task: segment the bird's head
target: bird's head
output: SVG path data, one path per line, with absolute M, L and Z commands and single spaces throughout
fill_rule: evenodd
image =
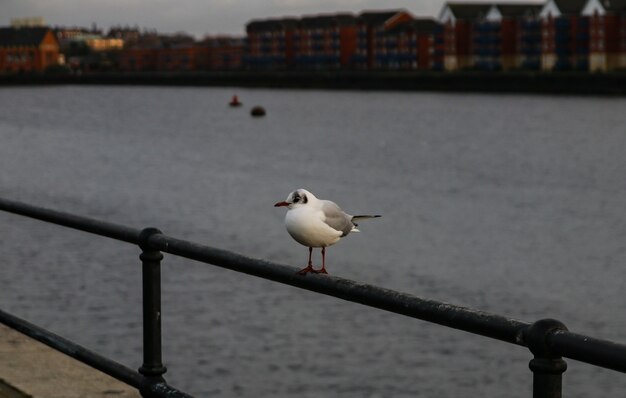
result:
M 291 209 L 306 205 L 317 198 L 313 194 L 308 191 L 304 189 L 297 189 L 289 194 L 285 201 L 279 202 L 274 205 L 276 207 L 286 206 Z

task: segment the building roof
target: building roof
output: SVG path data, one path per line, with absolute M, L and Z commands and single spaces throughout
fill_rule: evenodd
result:
M 605 9 L 606 10 L 612 12 L 621 12 L 626 11 L 626 0 L 599 0 L 599 2 Z
M 465 20 L 476 21 L 485 19 L 492 20 L 498 20 L 503 17 L 508 18 L 537 17 L 546 5 L 535 2 L 522 2 L 504 3 L 480 1 L 478 2 L 449 2 L 444 5 L 439 17 L 440 22 L 447 22 L 457 20 Z
M 382 25 L 390 19 L 399 13 L 406 12 L 405 10 L 396 10 L 374 11 L 364 11 L 358 16 L 358 20 L 368 25 Z
M 440 25 L 435 19 L 431 18 L 419 18 L 417 19 L 399 24 L 391 29 L 388 30 L 387 33 L 392 35 L 408 30 L 413 30 L 420 33 L 430 33 L 434 32 L 435 28 Z
M 626 0 L 591 0 L 586 3 L 581 13 L 582 15 L 587 16 L 592 16 L 597 13 L 599 15 L 604 15 L 607 13 L 618 14 L 622 14 L 626 13 Z
M 330 27 L 335 25 L 340 26 L 352 25 L 356 24 L 356 18 L 353 14 L 344 13 L 342 14 L 323 15 L 307 16 L 303 17 L 300 21 L 300 27 L 307 29 L 312 29 Z
M 515 18 L 524 17 L 534 17 L 538 15 L 543 7 L 543 4 L 531 3 L 498 3 L 496 5 L 503 17 Z
M 492 3 L 478 2 L 480 3 L 460 2 L 458 3 L 454 2 L 450 2 L 445 5 L 452 13 L 456 19 L 471 20 L 479 19 L 484 17 L 489 11 L 493 4 Z
M 215 36 L 213 37 L 206 37 L 202 40 L 197 43 L 200 46 L 208 47 L 213 48 L 236 47 L 242 47 L 246 41 L 243 37 L 235 36 Z
M 39 46 L 44 39 L 46 34 L 51 30 L 47 27 L 22 27 L 20 28 L 6 27 L 4 28 L 0 28 L 0 47 L 32 46 Z
M 562 14 L 566 14 L 567 15 L 572 14 L 576 15 L 580 14 L 583 8 L 587 2 L 587 0 L 552 0 L 556 5 Z
M 246 26 L 246 32 L 263 31 L 279 31 L 284 30 L 290 28 L 295 28 L 300 20 L 296 18 L 287 17 L 289 18 L 278 18 L 262 20 L 253 20 L 249 22 Z
M 571 15 L 575 16 L 582 15 L 586 4 L 588 3 L 588 0 L 548 0 L 544 5 L 540 13 L 541 18 L 555 17 L 559 17 L 563 15 Z
M 335 18 L 337 22 L 340 26 L 353 25 L 357 24 L 356 23 L 357 19 L 353 14 L 345 13 L 340 13 L 342 14 L 337 14 L 336 13 Z

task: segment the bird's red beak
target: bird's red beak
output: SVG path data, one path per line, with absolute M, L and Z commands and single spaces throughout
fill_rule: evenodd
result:
M 290 206 L 289 205 L 289 203 L 284 201 L 280 202 L 279 202 L 274 205 L 274 207 Z

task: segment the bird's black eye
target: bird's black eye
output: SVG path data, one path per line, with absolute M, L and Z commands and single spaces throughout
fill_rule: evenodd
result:
M 296 194 L 295 196 L 294 194 L 293 202 L 296 203 L 300 200 L 300 196 Z

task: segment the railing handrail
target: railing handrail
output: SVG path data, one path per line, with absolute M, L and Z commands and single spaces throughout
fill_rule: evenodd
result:
M 304 277 L 297 274 L 297 268 L 247 257 L 236 253 L 183 240 L 168 236 L 153 228 L 141 230 L 0 198 L 0 210 L 24 216 L 138 245 L 144 250 L 159 251 L 240 272 L 281 283 L 354 302 L 407 316 L 530 348 L 536 358 L 555 360 L 562 356 L 617 371 L 626 372 L 626 345 L 569 332 L 560 322 L 552 320 L 541 320 L 532 324 L 502 316 L 434 300 L 420 298 L 412 295 L 329 275 L 308 275 Z
M 20 318 L 1 310 L 0 311 L 0 322 L 17 331 L 78 360 L 119 380 L 141 391 L 149 390 L 153 397 L 174 398 L 193 398 L 193 397 L 164 383 L 153 383 L 144 376 L 137 372 L 132 370 L 121 364 L 94 352 L 62 337 Z

